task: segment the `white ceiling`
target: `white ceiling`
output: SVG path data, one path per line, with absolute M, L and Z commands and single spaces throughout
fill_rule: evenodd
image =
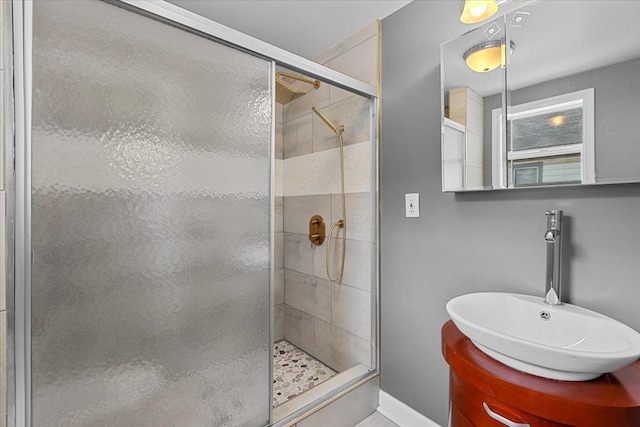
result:
M 237 0 L 168 0 L 169 2 L 254 37 L 304 57 L 311 58 L 377 19 L 383 19 L 412 1 L 410 0 Z

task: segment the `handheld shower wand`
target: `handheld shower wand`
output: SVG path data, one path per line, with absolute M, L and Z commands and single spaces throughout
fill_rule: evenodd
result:
M 327 117 L 314 106 L 312 109 L 324 122 L 326 124 L 338 135 L 340 136 L 344 131 L 344 126 L 342 125 L 336 127 Z

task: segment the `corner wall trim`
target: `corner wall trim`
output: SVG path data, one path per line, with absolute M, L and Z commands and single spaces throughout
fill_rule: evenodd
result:
M 441 427 L 441 426 L 413 409 L 384 391 L 380 390 L 379 395 L 379 405 L 377 409 L 378 412 L 401 427 Z

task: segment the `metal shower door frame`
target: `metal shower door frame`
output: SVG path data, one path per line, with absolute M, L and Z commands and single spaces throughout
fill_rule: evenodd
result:
M 12 148 L 8 143 L 6 150 L 15 156 L 15 175 L 14 206 L 7 205 L 7 221 L 15 224 L 14 258 L 14 327 L 8 322 L 7 338 L 14 341 L 7 346 L 14 349 L 13 354 L 7 354 L 7 368 L 14 366 L 13 372 L 7 371 L 8 385 L 14 385 L 14 389 L 7 392 L 7 413 L 16 415 L 6 420 L 9 426 L 25 427 L 31 425 L 31 272 L 32 258 L 31 235 L 31 146 L 33 0 L 11 0 L 12 16 L 14 99 L 14 143 Z M 371 126 L 372 260 L 372 305 L 373 370 L 362 378 L 357 379 L 327 395 L 325 403 L 335 399 L 359 384 L 378 374 L 379 352 L 379 327 L 378 323 L 379 297 L 379 250 L 378 189 L 379 185 L 378 126 L 379 103 L 377 88 L 356 79 L 237 31 L 164 1 L 136 0 L 102 0 L 115 5 L 162 21 L 262 58 L 272 63 L 271 87 L 275 87 L 275 73 L 277 65 L 338 87 L 369 99 Z M 275 194 L 275 156 L 271 155 L 271 195 Z M 273 302 L 274 284 L 273 255 L 270 267 L 270 297 Z M 270 148 L 273 154 L 275 143 L 275 120 L 272 120 Z M 274 230 L 274 206 L 272 201 L 270 212 L 270 229 Z M 272 231 L 270 239 L 270 251 L 274 253 L 274 235 Z M 274 323 L 274 307 L 270 305 L 270 324 Z M 272 111 L 275 111 L 275 91 L 272 91 Z M 273 424 L 273 412 L 271 408 L 269 421 Z M 273 327 L 269 340 L 273 342 Z

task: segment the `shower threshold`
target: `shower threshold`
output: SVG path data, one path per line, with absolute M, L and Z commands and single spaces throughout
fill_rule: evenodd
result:
M 335 390 L 371 371 L 371 369 L 359 363 L 343 372 L 338 373 L 285 340 L 275 342 L 274 349 L 273 420 L 276 424 L 297 411 L 331 393 Z M 301 376 L 297 376 L 303 372 L 296 370 L 300 368 L 291 368 L 292 372 L 285 372 L 284 376 L 280 375 L 283 381 L 277 381 L 280 372 L 289 370 L 289 366 L 281 366 L 289 363 L 285 360 L 290 360 L 295 364 L 301 365 L 306 364 L 307 372 Z M 282 387 L 288 382 L 292 383 L 285 388 Z M 313 371 L 318 373 L 311 379 Z M 291 378 L 297 381 L 284 381 Z M 301 363 L 304 360 L 313 363 Z M 312 359 L 306 360 L 306 356 Z

